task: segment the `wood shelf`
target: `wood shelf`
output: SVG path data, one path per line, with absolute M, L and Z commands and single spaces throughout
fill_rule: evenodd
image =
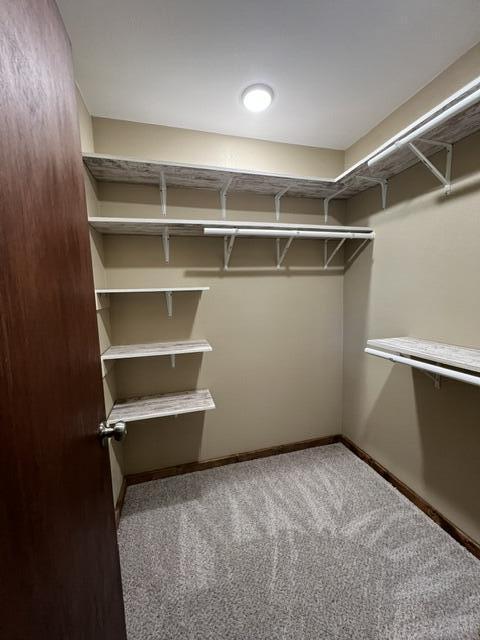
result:
M 190 340 L 186 341 L 164 342 L 123 345 L 111 346 L 102 354 L 102 360 L 107 361 L 158 356 L 174 356 L 184 354 L 193 354 L 213 351 L 211 345 L 205 340 Z
M 100 295 L 119 294 L 151 293 L 163 293 L 186 292 L 197 292 L 208 291 L 211 287 L 170 287 L 166 288 L 118 288 L 96 289 L 96 293 Z
M 103 234 L 138 235 L 162 235 L 166 228 L 170 236 L 199 236 L 203 237 L 205 228 L 210 227 L 222 229 L 244 229 L 294 231 L 331 232 L 333 238 L 336 233 L 346 232 L 372 234 L 372 229 L 364 227 L 333 225 L 321 225 L 253 222 L 217 220 L 195 220 L 162 218 L 144 219 L 140 218 L 96 217 L 90 217 L 89 222 L 90 226 Z
M 419 358 L 431 362 L 443 364 L 468 371 L 476 372 L 480 372 L 480 349 L 466 347 L 442 343 L 411 337 L 395 337 L 397 338 L 377 339 L 368 340 L 367 345 L 371 347 L 383 349 L 395 353 L 407 355 Z
M 109 425 L 118 422 L 129 422 L 178 415 L 187 413 L 208 411 L 215 408 L 214 402 L 209 390 L 197 390 L 133 398 L 122 401 L 115 402 L 114 406 L 109 416 L 107 421 Z

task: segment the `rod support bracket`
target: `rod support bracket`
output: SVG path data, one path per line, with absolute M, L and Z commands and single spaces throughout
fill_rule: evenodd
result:
M 388 184 L 388 180 L 384 178 L 375 177 L 371 176 L 360 176 L 360 175 L 356 178 L 361 179 L 368 181 L 372 183 L 379 184 L 381 188 L 382 208 L 384 210 L 386 209 L 387 203 Z
M 230 236 L 224 236 L 224 270 L 228 269 L 231 255 L 235 241 L 237 235 L 232 235 Z
M 161 212 L 163 216 L 167 216 L 167 191 L 165 175 L 163 170 L 160 175 L 160 190 L 161 208 Z
M 165 299 L 167 310 L 167 314 L 169 318 L 171 318 L 173 314 L 173 312 L 172 291 L 165 291 Z
M 165 226 L 162 232 L 162 242 L 165 261 L 168 265 L 170 258 L 170 243 L 169 230 L 168 226 Z
M 294 238 L 290 236 L 286 241 L 282 251 L 281 248 L 281 242 L 280 238 L 276 238 L 276 251 L 277 265 L 277 269 L 281 268 L 283 262 L 290 247 L 292 243 Z
M 448 196 L 451 192 L 451 173 L 453 149 L 453 145 L 449 143 L 421 138 L 418 138 L 418 141 L 435 146 L 443 147 L 446 151 L 446 163 L 445 174 L 443 174 L 418 148 L 413 142 L 409 142 L 408 146 L 419 159 L 430 171 L 444 187 L 444 194 Z

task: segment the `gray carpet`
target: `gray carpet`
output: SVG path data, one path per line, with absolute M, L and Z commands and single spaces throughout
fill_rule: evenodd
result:
M 119 532 L 119 537 L 129 640 L 417 640 L 480 639 L 480 563 L 345 447 L 337 444 L 129 487 Z

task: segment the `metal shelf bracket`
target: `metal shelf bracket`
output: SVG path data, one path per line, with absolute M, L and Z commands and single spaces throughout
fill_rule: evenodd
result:
M 287 239 L 282 251 L 281 248 L 281 242 L 280 238 L 276 238 L 276 247 L 277 269 L 280 268 L 292 243 L 294 238 L 291 237 Z
M 328 240 L 325 241 L 324 250 L 324 269 L 327 269 L 328 267 L 331 263 L 333 259 L 345 242 L 347 238 L 342 238 L 339 242 L 329 257 L 328 254 Z
M 444 191 L 445 195 L 449 195 L 451 191 L 451 173 L 453 145 L 448 143 L 420 138 L 417 139 L 424 143 L 442 147 L 446 149 L 446 162 L 445 175 L 418 149 L 412 141 L 408 143 L 409 147 L 420 160 L 441 183 L 444 187 Z
M 165 176 L 163 170 L 160 175 L 160 191 L 161 211 L 163 216 L 167 216 L 167 192 Z
M 274 199 L 275 203 L 275 207 L 276 221 L 279 222 L 280 220 L 280 204 L 282 196 L 286 194 L 290 187 L 286 187 L 275 195 Z
M 171 366 L 173 368 L 175 368 L 176 364 L 176 356 L 175 354 L 171 354 L 170 356 Z
M 235 234 L 230 236 L 224 236 L 224 269 L 228 269 L 231 255 L 236 238 Z
M 368 239 L 362 241 L 352 254 L 348 257 L 347 262 L 349 263 L 353 262 L 356 256 L 360 253 L 364 246 L 368 243 Z
M 325 198 L 324 198 L 323 202 L 324 208 L 324 221 L 326 224 L 328 220 L 329 210 L 329 204 L 331 200 L 336 198 L 349 188 L 347 184 L 339 190 L 333 194 Z
M 388 181 L 387 179 L 369 176 L 359 176 L 357 177 L 373 183 L 381 185 L 382 208 L 385 210 L 387 205 Z
M 173 310 L 172 293 L 171 291 L 166 291 L 165 294 L 165 298 L 167 310 L 168 317 L 171 318 L 173 314 Z
M 162 233 L 162 240 L 163 250 L 166 264 L 167 263 L 169 263 L 170 257 L 170 244 L 169 231 L 168 226 L 165 226 Z
M 227 193 L 231 183 L 234 177 L 230 177 L 224 185 L 220 190 L 220 202 L 222 213 L 222 219 L 226 219 L 226 211 Z

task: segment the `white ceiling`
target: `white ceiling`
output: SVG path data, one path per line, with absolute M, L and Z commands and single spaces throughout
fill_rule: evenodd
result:
M 480 40 L 480 1 L 472 0 L 57 0 L 73 44 L 77 80 L 90 110 L 94 115 L 293 143 L 343 149 L 348 147 Z M 240 94 L 247 85 L 265 81 L 276 91 L 273 106 L 262 114 L 247 113 L 240 101 Z

